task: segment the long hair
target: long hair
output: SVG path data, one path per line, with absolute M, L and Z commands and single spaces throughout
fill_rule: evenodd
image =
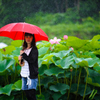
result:
M 24 41 L 22 46 L 22 50 L 25 50 L 27 47 L 28 46 L 25 40 L 25 36 L 32 36 L 33 38 L 32 42 L 31 43 L 31 47 L 37 46 L 36 45 L 34 34 L 26 33 L 25 33 L 24 37 Z

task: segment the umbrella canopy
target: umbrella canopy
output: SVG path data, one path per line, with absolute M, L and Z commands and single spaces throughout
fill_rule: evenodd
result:
M 23 22 L 18 22 L 20 23 L 11 23 L 4 26 L 0 29 L 0 36 L 8 37 L 14 40 L 24 40 L 24 36 L 25 32 L 32 34 L 34 34 L 36 43 L 38 41 L 45 40 L 43 41 L 48 41 L 48 37 L 44 31 L 40 28 L 37 26 Z

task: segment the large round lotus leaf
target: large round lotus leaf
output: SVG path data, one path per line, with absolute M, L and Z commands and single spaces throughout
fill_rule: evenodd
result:
M 8 60 L 6 60 L 0 61 L 0 73 L 4 72 L 5 70 L 9 68 L 13 63 L 14 65 L 14 60 L 12 59 Z
M 87 79 L 87 83 L 97 87 L 100 87 L 100 84 L 98 83 L 96 83 L 92 82 L 92 78 L 88 77 Z
M 43 84 L 45 88 L 47 88 L 49 83 L 50 83 L 54 82 L 54 78 L 52 77 L 44 77 L 44 78 L 40 80 L 42 86 Z
M 52 96 L 54 100 L 57 100 L 63 95 L 59 92 L 57 92 L 52 95 Z
M 85 85 L 86 84 L 79 84 L 78 93 L 79 94 L 82 96 L 84 95 Z M 77 92 L 77 88 L 78 84 L 72 84 L 71 87 L 71 91 L 69 92 L 76 94 Z M 88 86 L 87 86 L 85 95 L 87 95 L 91 93 L 92 91 L 90 87 Z
M 100 74 L 100 66 L 95 66 L 94 69 L 95 70 Z
M 1 49 L 1 52 L 6 55 L 7 54 L 11 54 L 11 52 L 15 50 L 15 47 L 11 45 L 8 46 L 4 48 L 6 49 Z
M 79 93 L 82 97 L 84 95 L 85 85 L 86 84 L 80 84 L 79 86 L 78 95 Z M 90 87 L 88 85 L 86 89 L 85 95 L 87 95 L 91 94 L 92 91 Z
M 88 69 L 89 73 L 88 82 L 89 83 L 97 86 L 100 86 L 100 74 L 94 70 L 90 69 Z M 97 85 L 97 84 L 98 84 L 99 85 Z
M 13 84 L 12 89 L 13 91 L 13 89 L 17 90 L 21 90 L 22 86 L 22 82 L 23 81 L 19 80 Z
M 48 69 L 44 71 L 45 74 L 49 76 L 53 75 L 57 75 L 56 76 L 60 73 L 64 73 L 65 70 L 62 69 L 58 67 L 54 67 L 49 69 Z
M 55 56 L 60 58 L 61 59 L 67 55 L 73 50 L 71 49 L 68 50 L 64 51 L 66 50 L 60 51 L 57 53 L 50 53 L 53 54 Z
M 0 62 L 2 59 L 2 53 L 0 51 Z
M 59 83 L 55 84 L 57 85 L 52 85 L 48 88 L 51 90 L 55 92 L 59 92 L 60 90 L 61 93 L 66 90 L 70 88 L 69 87 L 67 84 Z
M 42 94 L 44 95 L 45 99 L 46 100 L 50 100 L 51 94 L 53 92 L 46 90 L 48 91 L 43 91 Z
M 10 96 L 10 92 L 11 94 L 13 84 L 8 84 L 10 85 L 6 85 L 5 87 L 0 88 L 0 94 L 5 94 L 9 96 Z
M 84 46 L 85 43 L 86 45 L 87 40 L 82 40 L 78 38 L 73 36 L 69 36 L 67 40 L 67 44 L 68 46 L 72 46 L 74 48 L 79 49 L 83 46 Z
M 75 61 L 77 65 L 84 66 L 92 67 L 97 63 L 100 61 L 98 58 L 85 58 L 87 59 L 81 58 L 75 58 Z
M 16 51 L 15 49 L 12 53 L 13 56 L 19 56 L 20 54 L 20 52 L 21 48 L 16 47 Z
M 14 40 L 16 41 L 12 41 L 11 44 L 12 45 L 16 47 L 18 47 L 22 46 L 23 42 L 23 40 Z
M 38 48 L 39 56 L 40 57 L 42 55 L 46 54 L 46 53 L 49 48 L 50 47 L 43 47 L 39 49 Z
M 43 75 L 45 70 L 47 69 L 47 66 L 43 64 L 42 65 L 40 68 L 39 66 L 39 70 L 37 71 L 39 71 L 39 75 Z
M 57 63 L 55 63 L 58 67 L 60 64 L 61 68 L 66 69 L 68 69 L 71 64 L 73 64 L 74 60 L 73 56 L 69 56 L 56 62 Z

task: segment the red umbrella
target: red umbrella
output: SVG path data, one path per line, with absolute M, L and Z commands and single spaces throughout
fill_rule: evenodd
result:
M 48 37 L 44 31 L 40 28 L 37 26 L 23 22 L 18 22 L 20 23 L 11 23 L 4 26 L 0 29 L 0 36 L 8 37 L 14 40 L 24 40 L 24 34 L 25 32 L 29 33 L 34 34 L 36 43 L 38 41 L 39 41 L 43 40 L 48 41 Z

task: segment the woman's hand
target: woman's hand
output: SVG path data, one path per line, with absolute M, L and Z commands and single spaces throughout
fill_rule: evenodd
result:
M 23 62 L 25 61 L 21 62 L 22 58 L 22 56 L 20 56 L 18 57 L 19 63 L 19 64 L 21 67 L 24 66 L 25 62 Z
M 20 62 L 22 58 L 22 56 L 19 56 L 18 59 Z
M 24 53 L 24 51 L 22 49 L 20 52 L 20 55 Z

